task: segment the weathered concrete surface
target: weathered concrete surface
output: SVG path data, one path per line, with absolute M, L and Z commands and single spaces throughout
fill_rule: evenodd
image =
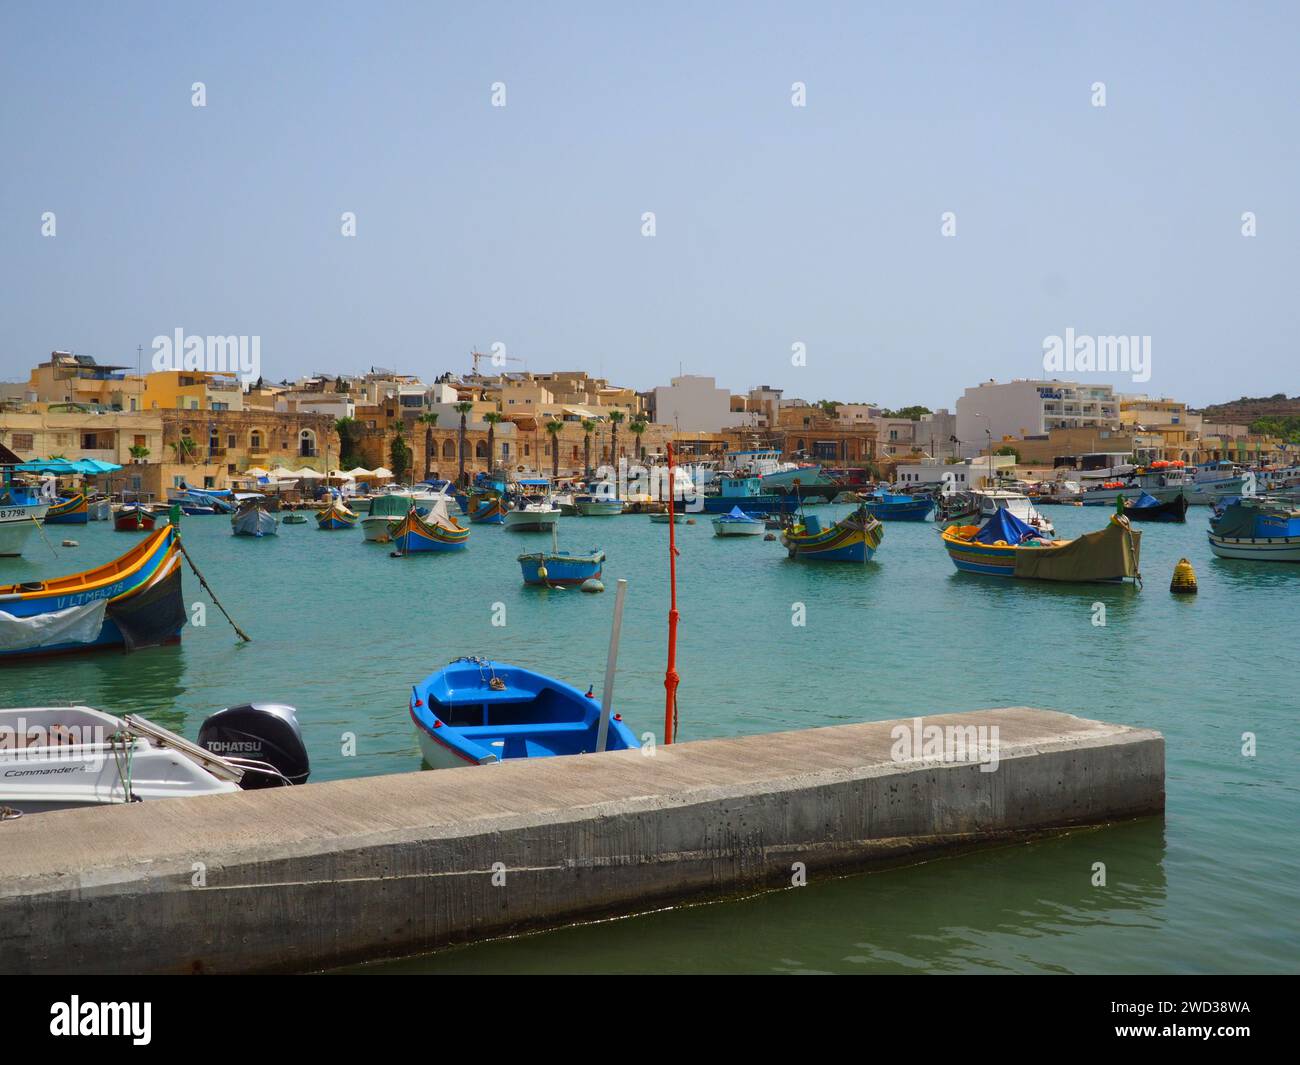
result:
M 304 787 L 36 815 L 0 825 L 0 972 L 300 971 L 416 951 L 602 914 L 632 913 L 668 903 L 790 884 L 792 862 L 805 862 L 809 879 L 917 854 L 1161 812 L 1164 804 L 1164 742 L 1161 734 L 1024 707 L 925 717 L 925 725 L 998 725 L 1001 764 L 988 774 L 973 764 L 896 763 L 890 758 L 892 721 L 663 746 L 652 758 L 633 751 L 312 784 Z M 504 887 L 491 882 L 494 862 L 505 867 Z M 202 863 L 207 886 L 194 886 L 196 863 Z

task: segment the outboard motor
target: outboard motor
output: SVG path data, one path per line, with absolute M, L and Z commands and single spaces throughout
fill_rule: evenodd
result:
M 247 769 L 240 787 L 249 790 L 305 783 L 310 773 L 309 759 L 293 707 L 282 704 L 259 703 L 233 706 L 214 713 L 203 722 L 198 735 L 198 745 Z

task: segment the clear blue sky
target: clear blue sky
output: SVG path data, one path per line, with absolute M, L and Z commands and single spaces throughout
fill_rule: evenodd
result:
M 738 391 L 765 382 L 802 397 L 950 406 L 967 384 L 1041 373 L 1043 337 L 1064 332 L 1151 335 L 1154 374 L 1143 390 L 1200 402 L 1299 389 L 1300 4 L 1095 4 L 667 4 L 622 11 L 609 4 L 301 4 L 5 3 L 0 23 L 0 378 L 17 379 L 55 347 L 133 363 L 136 347 L 165 332 L 261 335 L 267 376 L 388 366 L 427 376 L 468 368 L 467 351 L 500 340 L 531 369 L 584 368 L 644 389 L 684 367 Z M 358 237 L 339 235 L 341 212 L 357 212 Z M 1241 212 L 1256 212 L 1259 236 L 1241 237 Z M 207 83 L 207 108 L 190 106 L 192 82 Z M 807 108 L 790 106 L 793 81 L 807 83 Z M 940 236 L 942 212 L 957 213 L 957 237 Z M 641 237 L 641 212 L 656 212 L 657 236 Z M 507 107 L 489 106 L 494 81 L 507 84 Z M 57 213 L 57 237 L 40 236 L 44 211 Z M 793 342 L 807 344 L 808 366 L 790 366 Z M 1092 82 L 1106 83 L 1107 107 L 1091 107 Z

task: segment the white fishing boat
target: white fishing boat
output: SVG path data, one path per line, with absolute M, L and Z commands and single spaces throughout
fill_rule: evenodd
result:
M 617 496 L 616 485 L 608 482 L 599 482 L 589 485 L 587 493 L 573 496 L 573 505 L 577 514 L 584 516 L 610 516 L 623 513 L 624 501 Z
M 47 503 L 7 505 L 0 502 L 0 556 L 17 556 L 21 555 L 29 537 L 37 533 L 48 508 Z
M 0 709 L 0 819 L 68 808 L 119 804 L 143 800 L 208 795 L 306 782 L 310 767 L 293 708 L 275 704 L 247 704 L 218 711 L 203 723 L 197 744 L 133 714 L 120 717 L 84 706 Z
M 561 508 L 548 500 L 531 500 L 517 505 L 504 514 L 504 525 L 507 530 L 520 531 L 543 532 L 552 530 L 561 515 Z
M 973 489 L 971 494 L 979 504 L 979 513 L 981 521 L 994 516 L 998 510 L 1005 509 L 1021 521 L 1033 527 L 1046 537 L 1055 537 L 1055 529 L 1051 522 L 1041 514 L 1024 493 L 1000 488 L 998 489 Z
M 88 500 L 88 521 L 111 521 L 114 517 L 111 501 L 106 496 Z
M 760 536 L 766 533 L 766 522 L 762 519 L 751 516 L 735 505 L 730 512 L 716 516 L 712 522 L 715 536 L 722 537 Z

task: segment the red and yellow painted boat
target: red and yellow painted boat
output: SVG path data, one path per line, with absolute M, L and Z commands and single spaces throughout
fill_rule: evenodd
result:
M 356 526 L 358 519 L 358 514 L 352 511 L 339 500 L 332 500 L 316 517 L 319 529 L 326 530 L 348 529 Z

